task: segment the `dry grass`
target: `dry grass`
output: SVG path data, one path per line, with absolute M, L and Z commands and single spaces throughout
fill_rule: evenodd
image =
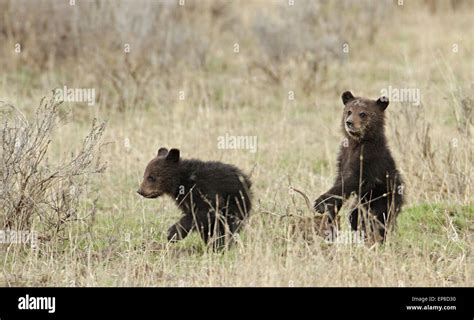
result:
M 52 161 L 63 162 L 71 150 L 79 150 L 94 117 L 108 120 L 101 157 L 109 165 L 105 173 L 89 182 L 76 209 L 85 215 L 97 193 L 96 221 L 91 229 L 80 224 L 69 226 L 65 240 L 41 241 L 37 249 L 12 244 L 0 246 L 1 285 L 139 286 L 472 286 L 474 240 L 473 169 L 473 39 L 466 30 L 472 30 L 472 2 L 460 3 L 461 9 L 446 8 L 433 14 L 424 4 L 405 1 L 404 7 L 390 1 L 374 8 L 384 18 L 354 26 L 344 21 L 363 21 L 364 8 L 342 10 L 350 1 L 323 7 L 321 30 L 310 20 L 287 21 L 295 14 L 284 15 L 276 2 L 254 1 L 220 7 L 217 1 L 170 11 L 150 25 L 144 22 L 159 14 L 141 4 L 126 12 L 127 1 L 113 11 L 105 3 L 97 9 L 83 3 L 67 22 L 78 36 L 61 40 L 59 27 L 46 33 L 37 31 L 31 26 L 39 19 L 54 21 L 60 17 L 49 10 L 35 16 L 25 16 L 23 30 L 7 20 L 0 21 L 0 38 L 13 47 L 18 40 L 27 44 L 20 55 L 6 49 L 1 53 L 5 71 L 0 79 L 0 100 L 8 101 L 30 117 L 41 98 L 54 87 L 95 87 L 98 102 L 92 107 L 84 103 L 65 103 L 63 107 L 72 112 L 69 124 L 61 128 L 47 152 Z M 407 202 L 399 218 L 398 228 L 384 245 L 329 244 L 314 234 L 304 198 L 290 190 L 292 186 L 314 199 L 327 189 L 334 178 L 336 153 L 341 139 L 339 120 L 341 109 L 340 93 L 347 89 L 361 96 L 376 97 L 388 86 L 420 89 L 421 105 L 392 101 L 387 110 L 387 136 L 406 183 Z M 179 244 L 166 244 L 165 230 L 180 214 L 170 199 L 144 200 L 135 193 L 145 166 L 160 146 L 180 147 L 182 156 L 230 162 L 253 174 L 254 211 L 236 246 L 222 255 L 205 250 L 195 234 Z M 217 138 L 224 134 L 258 136 L 258 151 L 217 149 Z M 276 38 L 265 42 L 269 25 L 259 23 L 258 9 L 266 13 L 265 19 L 284 29 L 288 22 L 294 29 L 285 43 Z M 121 20 L 123 29 L 106 28 L 103 37 L 93 33 L 92 23 L 111 25 Z M 299 46 L 279 57 L 266 54 L 276 48 L 283 50 L 294 44 Z M 131 54 L 123 54 L 122 43 L 133 42 Z M 95 36 L 105 43 L 98 50 L 86 49 L 96 44 Z M 342 231 L 349 230 L 343 211 L 340 222 Z M 342 41 L 349 43 L 349 53 L 341 53 Z M 313 43 L 327 44 L 320 53 Z M 13 1 L 0 1 L 0 6 L 13 5 Z M 234 53 L 234 43 L 239 43 L 239 53 Z M 328 43 L 320 34 L 332 37 Z M 289 91 L 294 92 L 294 100 L 289 99 Z M 309 33 L 314 29 L 315 43 Z M 146 10 L 146 19 L 139 17 Z

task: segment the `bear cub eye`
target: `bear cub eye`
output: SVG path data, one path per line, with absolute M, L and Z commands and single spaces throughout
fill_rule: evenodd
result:
M 347 113 L 348 116 L 352 114 L 352 111 L 349 110 Z
M 366 117 L 366 113 L 362 112 L 359 114 L 361 118 L 365 118 Z
M 156 180 L 157 179 L 151 176 L 148 176 L 147 179 L 149 182 L 155 182 Z

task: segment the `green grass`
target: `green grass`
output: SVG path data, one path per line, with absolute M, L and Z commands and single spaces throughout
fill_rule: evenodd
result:
M 404 209 L 398 220 L 397 235 L 394 240 L 397 245 L 408 246 L 421 254 L 423 252 L 429 252 L 429 256 L 433 259 L 440 256 L 454 258 L 461 256 L 468 256 L 472 250 L 472 227 L 474 224 L 474 206 L 445 205 L 441 204 L 421 204 Z

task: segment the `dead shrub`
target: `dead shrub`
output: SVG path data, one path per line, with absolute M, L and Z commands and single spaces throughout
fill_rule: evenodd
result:
M 1 110 L 4 120 L 1 128 L 0 145 L 0 224 L 3 229 L 19 231 L 35 229 L 43 239 L 51 239 L 60 236 L 70 221 L 83 221 L 87 218 L 93 218 L 94 208 L 89 216 L 85 217 L 79 216 L 78 212 L 81 196 L 85 189 L 88 179 L 91 174 L 103 172 L 106 166 L 101 162 L 98 152 L 101 145 L 100 141 L 105 129 L 105 123 L 99 123 L 95 120 L 80 149 L 67 160 L 55 165 L 48 162 L 48 149 L 52 141 L 59 138 L 56 129 L 62 122 L 59 115 L 60 103 L 53 94 L 50 99 L 43 98 L 31 122 L 14 106 L 6 104 L 1 105 Z
M 306 1 L 296 3 L 291 6 L 286 3 L 281 3 L 264 12 L 258 12 L 253 23 L 253 32 L 258 42 L 259 54 L 253 57 L 252 67 L 260 71 L 272 82 L 279 85 L 295 76 L 294 81 L 301 86 L 303 91 L 307 94 L 314 90 L 314 86 L 322 80 L 326 80 L 324 76 L 329 65 L 335 63 L 344 63 L 348 56 L 350 46 L 356 42 L 365 42 L 372 44 L 377 33 L 387 16 L 390 4 L 387 0 L 375 3 L 371 1 L 339 1 L 335 4 L 330 2 Z M 361 31 L 360 25 L 365 25 L 364 31 Z M 336 4 L 338 9 L 333 8 Z

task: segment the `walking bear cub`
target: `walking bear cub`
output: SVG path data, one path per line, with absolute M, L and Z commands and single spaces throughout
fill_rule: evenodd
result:
M 365 231 L 369 228 L 376 233 L 379 240 L 384 240 L 388 228 L 395 219 L 399 212 L 403 201 L 403 183 L 387 144 L 384 132 L 384 112 L 389 103 L 388 98 L 382 97 L 375 101 L 368 99 L 354 96 L 348 91 L 342 94 L 342 101 L 345 106 L 341 123 L 345 138 L 340 148 L 337 165 L 338 169 L 338 175 L 332 188 L 315 200 L 314 207 L 316 211 L 321 213 L 328 212 L 333 221 L 344 201 L 353 193 L 357 195 L 360 200 L 360 205 L 352 209 L 349 216 L 352 229 Z M 370 221 L 370 225 L 366 222 Z
M 235 166 L 218 162 L 205 162 L 193 159 L 189 160 L 180 159 L 180 150 L 160 148 L 156 157 L 150 161 L 146 168 L 143 181 L 137 192 L 145 198 L 156 198 L 162 195 L 168 195 L 175 199 L 177 205 L 181 210 L 183 214 L 180 220 L 168 229 L 168 241 L 177 241 L 183 239 L 194 229 L 198 232 L 205 243 L 217 249 L 231 243 L 232 235 L 239 232 L 251 209 L 250 179 Z

